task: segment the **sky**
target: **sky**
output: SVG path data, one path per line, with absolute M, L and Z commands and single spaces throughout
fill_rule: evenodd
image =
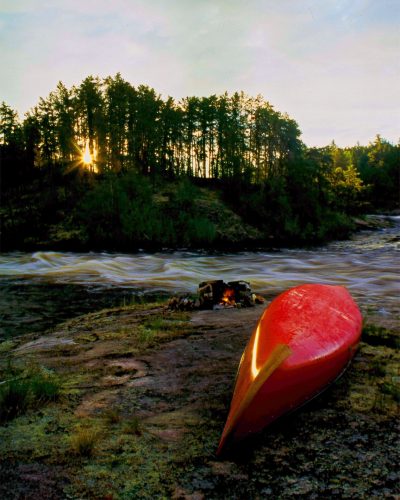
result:
M 104 77 L 120 72 L 123 78 L 134 85 L 148 84 L 164 97 L 171 96 L 178 100 L 189 95 L 204 96 L 239 91 L 255 96 L 261 94 L 279 111 L 284 112 L 297 121 L 302 132 L 302 140 L 309 146 L 325 146 L 333 140 L 341 147 L 369 143 L 378 134 L 396 144 L 400 138 L 400 0 L 0 0 L 0 99 L 19 112 L 20 117 L 54 89 L 60 80 L 69 87 L 78 84 L 89 75 Z

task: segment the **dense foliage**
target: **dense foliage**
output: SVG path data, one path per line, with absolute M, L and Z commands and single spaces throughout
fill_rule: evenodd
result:
M 398 204 L 400 148 L 378 137 L 371 145 L 341 149 L 333 143 L 324 148 L 307 149 L 300 139 L 300 131 L 295 121 L 276 110 L 260 96 L 253 98 L 241 93 L 199 98 L 190 96 L 177 103 L 171 98 L 163 99 L 151 88 L 145 86 L 133 87 L 118 74 L 103 80 L 89 76 L 77 87 L 67 88 L 60 82 L 57 89 L 28 113 L 23 121 L 19 121 L 17 113 L 3 102 L 0 107 L 0 141 L 2 190 L 3 248 L 19 247 L 54 239 L 54 231 L 68 230 L 70 244 L 91 247 L 134 249 L 141 246 L 210 246 L 222 241 L 220 223 L 199 200 L 205 187 L 211 189 L 248 223 L 261 231 L 257 244 L 263 244 L 273 238 L 275 242 L 313 242 L 346 235 L 350 227 L 348 215 L 375 208 L 393 208 Z

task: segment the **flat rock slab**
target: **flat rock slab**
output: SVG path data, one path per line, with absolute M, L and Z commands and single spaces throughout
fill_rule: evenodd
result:
M 373 337 L 374 344 L 362 343 L 353 363 L 342 379 L 320 397 L 297 412 L 281 419 L 267 430 L 232 450 L 225 457 L 217 458 L 215 453 L 228 411 L 240 357 L 265 306 L 261 305 L 251 308 L 192 312 L 181 336 L 138 354 L 129 343 L 132 328 L 144 317 L 160 316 L 160 310 L 112 313 L 70 323 L 43 341 L 44 337 L 20 346 L 15 355 L 25 361 L 28 352 L 46 366 L 80 373 L 76 388 L 80 391 L 78 404 L 74 408 L 74 416 L 79 419 L 98 419 L 109 410 L 119 413 L 109 418 L 121 418 L 123 424 L 133 417 L 139 420 L 142 434 L 137 440 L 151 438 L 152 457 L 168 467 L 175 479 L 169 495 L 173 498 L 230 498 L 330 498 L 335 496 L 353 498 L 395 498 L 399 492 L 396 464 L 399 459 L 396 441 L 398 436 L 396 395 L 388 393 L 395 376 L 399 357 L 392 345 L 392 336 L 385 338 Z M 384 326 L 393 334 L 399 326 L 395 319 L 384 318 Z M 64 338 L 77 342 L 64 351 L 57 341 Z M 379 327 L 379 317 L 373 320 Z
M 179 418 L 183 430 L 188 422 L 192 426 L 193 416 L 201 414 L 206 410 L 224 408 L 231 394 L 237 368 L 242 352 L 263 309 L 262 307 L 241 310 L 203 311 L 193 313 L 191 321 L 196 327 L 196 333 L 185 338 L 175 340 L 139 359 L 148 365 L 147 376 L 143 379 L 138 378 L 128 385 L 136 389 L 138 415 L 143 414 L 151 421 L 161 411 L 167 414 L 174 410 L 181 409 Z M 173 421 L 176 429 L 177 422 Z

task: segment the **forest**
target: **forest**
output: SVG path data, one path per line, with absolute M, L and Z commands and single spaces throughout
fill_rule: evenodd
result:
M 142 248 L 150 250 L 164 248 L 205 248 L 238 249 L 313 244 L 347 236 L 353 228 L 352 216 L 372 211 L 389 211 L 399 207 L 399 182 L 400 144 L 395 145 L 378 136 L 369 145 L 340 148 L 333 142 L 325 147 L 309 148 L 302 141 L 298 124 L 286 114 L 278 111 L 261 96 L 253 97 L 240 93 L 184 98 L 178 102 L 171 97 L 163 98 L 153 89 L 143 85 L 135 87 L 118 75 L 101 79 L 90 75 L 78 86 L 67 88 L 62 82 L 20 120 L 16 111 L 3 102 L 0 107 L 1 201 L 1 250 L 46 249 L 89 250 L 95 249 L 133 251 Z

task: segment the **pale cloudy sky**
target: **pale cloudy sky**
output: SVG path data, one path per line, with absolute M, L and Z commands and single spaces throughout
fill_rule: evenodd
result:
M 67 86 L 79 83 L 90 74 L 104 77 L 118 72 L 134 85 L 144 83 L 153 87 L 164 96 L 170 95 L 178 99 L 190 95 L 209 95 L 242 90 L 251 95 L 262 94 L 278 111 L 286 112 L 299 123 L 304 142 L 310 146 L 328 144 L 333 138 L 340 146 L 369 143 L 377 133 L 396 144 L 400 137 L 400 0 L 0 0 L 0 98 L 22 114 L 38 102 L 39 97 L 46 97 L 61 79 Z

